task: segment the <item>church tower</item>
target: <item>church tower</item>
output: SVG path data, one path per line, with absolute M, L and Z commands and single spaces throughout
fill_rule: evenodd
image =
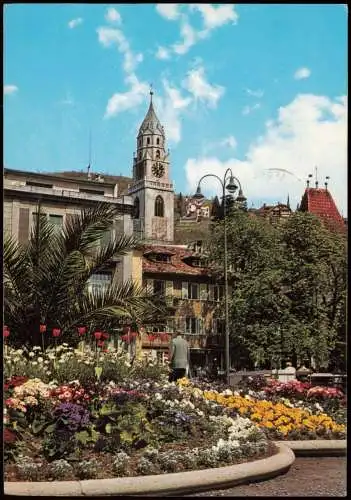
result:
M 134 233 L 146 242 L 155 243 L 172 243 L 174 234 L 174 195 L 173 186 L 170 180 L 170 170 L 169 153 L 166 149 L 165 134 L 164 129 L 156 115 L 153 104 L 153 92 L 150 90 L 150 103 L 148 111 L 140 127 L 137 139 L 137 151 L 134 155 L 133 162 L 133 182 L 129 189 L 128 194 L 133 198 L 134 206 Z

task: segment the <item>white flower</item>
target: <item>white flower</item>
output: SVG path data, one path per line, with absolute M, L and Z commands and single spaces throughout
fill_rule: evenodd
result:
M 59 359 L 58 363 L 62 364 L 65 363 L 65 360 L 61 358 L 62 359 Z
M 40 351 L 41 349 L 41 347 L 39 346 L 35 346 L 32 348 L 34 352 L 35 351 L 37 350 Z
M 34 357 L 35 356 L 34 352 L 31 351 L 29 354 L 29 357 Z
M 42 363 L 43 362 L 43 358 L 42 357 L 38 357 L 37 359 L 38 363 Z
M 35 361 L 33 361 L 31 362 L 32 366 L 36 366 L 38 363 Z
M 230 389 L 226 389 L 226 390 L 222 392 L 222 395 L 226 396 L 230 396 L 233 395 L 232 391 Z
M 22 355 L 24 351 L 22 350 L 24 349 L 19 349 L 15 351 L 17 353 L 15 354 Z
M 67 347 L 68 347 L 68 344 L 66 343 L 62 343 L 62 346 Z
M 161 400 L 162 398 L 161 394 L 160 393 L 156 393 L 155 395 L 155 399 L 157 400 Z

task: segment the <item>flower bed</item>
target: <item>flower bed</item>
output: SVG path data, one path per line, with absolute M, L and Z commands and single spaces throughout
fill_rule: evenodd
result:
M 230 390 L 210 390 L 207 386 L 203 387 L 203 396 L 210 401 L 214 401 L 226 408 L 230 415 L 240 415 L 249 418 L 264 430 L 268 438 L 278 440 L 325 439 L 344 439 L 346 432 L 345 424 L 346 420 L 346 403 L 344 394 L 339 389 L 331 388 L 313 387 L 309 384 L 303 384 L 297 381 L 286 383 L 271 381 L 262 387 L 257 387 L 257 381 L 253 381 L 254 391 L 248 388 L 234 393 Z
M 108 350 L 75 350 L 64 344 L 42 352 L 40 348 L 15 350 L 8 348 L 4 360 L 5 382 L 4 386 L 5 404 L 4 411 L 5 481 L 32 481 L 65 480 L 145 475 L 223 466 L 263 457 L 276 452 L 270 440 L 317 439 L 339 439 L 345 437 L 344 415 L 339 412 L 345 409 L 345 399 L 342 393 L 328 388 L 311 388 L 306 385 L 270 383 L 234 393 L 224 386 L 183 379 L 176 384 L 167 382 L 167 368 L 147 360 L 130 363 L 125 353 Z
M 201 391 L 167 382 L 161 368 L 142 361 L 131 367 L 121 353 L 112 353 L 98 353 L 80 354 L 64 347 L 44 354 L 37 348 L 27 354 L 30 361 L 18 359 L 10 366 L 12 374 L 5 381 L 4 435 L 5 445 L 5 481 L 34 481 L 67 480 L 156 474 L 228 465 L 272 454 L 275 450 L 261 430 L 246 417 L 226 415 L 219 404 L 205 399 Z M 82 369 L 81 378 L 69 379 L 66 374 L 76 375 L 80 364 Z M 20 363 L 26 376 L 13 375 Z M 12 352 L 7 354 L 12 360 L 20 354 Z

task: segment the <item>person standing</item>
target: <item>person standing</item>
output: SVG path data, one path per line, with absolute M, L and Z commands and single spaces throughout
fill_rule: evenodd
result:
M 188 343 L 183 337 L 182 333 L 178 331 L 175 338 L 173 338 L 170 348 L 170 363 L 172 370 L 169 380 L 171 382 L 176 381 L 186 375 L 186 370 L 189 365 L 190 359 L 190 352 Z

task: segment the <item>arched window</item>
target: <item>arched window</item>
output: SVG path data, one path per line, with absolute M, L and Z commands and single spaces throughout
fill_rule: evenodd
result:
M 147 138 L 147 145 L 151 144 L 150 143 L 150 138 Z
M 158 146 L 160 144 L 160 140 L 161 139 L 157 138 L 156 143 Z
M 158 150 L 156 150 L 156 158 L 159 159 L 160 157 L 160 151 Z
M 133 214 L 133 218 L 137 219 L 139 218 L 140 208 L 140 202 L 138 197 L 136 197 L 134 201 Z
M 164 217 L 164 203 L 163 198 L 159 195 L 158 195 L 155 200 L 155 216 L 162 217 Z
M 142 156 L 141 152 L 139 152 L 138 160 L 139 159 L 140 160 Z
M 142 145 L 142 141 L 143 140 L 139 139 L 139 147 L 143 146 Z

